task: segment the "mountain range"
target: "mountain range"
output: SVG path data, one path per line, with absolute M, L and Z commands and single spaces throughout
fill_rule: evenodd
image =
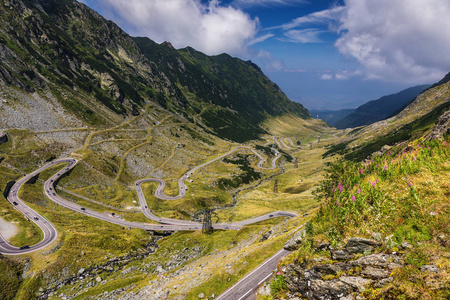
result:
M 406 107 L 410 103 L 415 99 L 415 97 L 431 86 L 429 85 L 419 85 L 406 89 L 395 94 L 384 96 L 376 100 L 370 101 L 358 107 L 351 113 L 339 120 L 334 122 L 332 125 L 339 129 L 353 128 L 374 123 L 380 121 L 396 114 Z
M 13 86 L 31 94 L 36 92 L 40 95 L 50 92 L 49 97 L 53 97 L 67 112 L 87 126 L 114 124 L 120 119 L 141 113 L 144 107 L 149 104 L 157 105 L 185 119 L 195 122 L 220 137 L 240 142 L 256 138 L 265 131 L 258 125 L 271 117 L 290 114 L 309 119 L 309 113 L 301 104 L 290 101 L 277 85 L 270 81 L 255 64 L 232 57 L 226 54 L 210 57 L 191 48 L 176 50 L 168 43 L 158 44 L 147 38 L 132 38 L 112 22 L 108 21 L 86 6 L 75 1 L 39 0 L 13 0 L 4 2 L 0 7 L 0 13 L 3 17 L 0 28 L 0 82 L 4 85 Z M 7 119 L 2 118 L 0 127 L 16 127 Z M 49 114 L 48 119 L 55 119 Z

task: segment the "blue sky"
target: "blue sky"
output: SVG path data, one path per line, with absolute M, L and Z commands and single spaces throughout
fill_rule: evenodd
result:
M 417 84 L 432 83 L 437 81 L 450 71 L 450 36 L 442 33 L 450 33 L 450 1 L 446 0 L 238 0 L 83 0 L 82 2 L 93 8 L 106 18 L 114 21 L 131 36 L 147 36 L 157 42 L 169 41 L 177 48 L 190 46 L 211 56 L 225 52 L 246 60 L 252 60 L 260 66 L 268 77 L 278 84 L 291 100 L 300 102 L 310 109 L 334 109 L 351 108 L 388 94 L 394 93 Z

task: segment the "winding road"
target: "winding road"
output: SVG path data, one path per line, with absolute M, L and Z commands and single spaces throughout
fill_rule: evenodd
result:
M 22 178 L 14 184 L 9 193 L 7 199 L 14 207 L 30 220 L 37 224 L 43 232 L 44 238 L 38 243 L 34 245 L 19 248 L 11 245 L 0 235 L 0 254 L 15 255 L 24 254 L 39 250 L 48 246 L 54 242 L 58 236 L 58 232 L 53 224 L 28 206 L 18 197 L 20 187 L 41 172 L 58 164 L 65 163 L 69 164 L 44 182 L 44 193 L 50 200 L 63 207 L 88 216 L 124 227 L 129 227 L 138 228 L 146 230 L 169 231 L 180 231 L 184 230 L 189 231 L 197 230 L 202 228 L 202 224 L 197 222 L 156 217 L 149 209 L 141 186 L 142 183 L 151 181 L 160 183 L 154 195 L 162 200 L 174 200 L 184 197 L 187 189 L 185 181 L 198 170 L 240 149 L 245 149 L 250 151 L 260 158 L 257 166 L 262 169 L 276 169 L 276 161 L 282 156 L 279 152 L 275 150 L 275 156 L 270 167 L 263 167 L 265 160 L 263 156 L 251 148 L 244 146 L 238 146 L 232 150 L 210 161 L 195 167 L 186 173 L 178 180 L 179 186 L 179 195 L 174 197 L 167 196 L 163 193 L 165 186 L 165 181 L 161 179 L 149 178 L 138 180 L 135 184 L 137 193 L 143 214 L 148 218 L 161 224 L 144 223 L 127 221 L 118 216 L 107 213 L 102 213 L 82 206 L 59 196 L 55 189 L 58 180 L 69 172 L 77 165 L 78 161 L 73 158 L 66 158 L 53 161 L 43 166 Z M 277 217 L 295 217 L 298 215 L 292 212 L 276 211 L 247 220 L 233 223 L 221 223 L 213 224 L 213 229 L 234 230 L 238 230 L 247 225 Z

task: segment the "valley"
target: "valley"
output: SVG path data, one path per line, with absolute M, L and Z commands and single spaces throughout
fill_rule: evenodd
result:
M 253 36 L 241 42 L 243 59 L 221 52 L 210 56 L 186 45 L 176 49 L 169 41 L 156 42 L 147 37 L 133 37 L 89 6 L 89 0 L 4 0 L 0 4 L 0 184 L 3 194 L 0 203 L 0 299 L 14 300 L 159 299 L 187 300 L 208 299 L 234 300 L 365 299 L 448 299 L 450 295 L 450 164 L 450 73 L 434 84 L 419 85 L 365 104 L 356 109 L 328 110 L 357 102 L 342 95 L 360 95 L 364 90 L 377 97 L 380 90 L 419 83 L 402 75 L 403 83 L 388 82 L 376 72 L 352 71 L 327 64 L 341 55 L 331 53 L 352 31 L 344 30 L 331 34 L 331 19 L 342 17 L 351 0 L 324 10 L 316 9 L 305 18 L 328 26 L 304 31 L 302 18 L 262 33 L 258 16 L 251 17 L 236 0 L 224 7 L 226 1 L 190 1 L 201 17 L 232 14 L 253 24 Z M 286 46 L 283 50 L 324 64 L 292 69 L 270 53 L 256 48 L 276 41 Z M 324 110 L 317 110 L 340 130 L 315 117 L 301 104 L 292 100 L 263 72 L 284 79 L 310 95 L 296 97 Z M 327 51 L 288 51 L 286 44 L 302 47 L 328 47 Z M 390 70 L 388 75 L 420 73 L 431 69 L 419 65 L 411 72 Z M 319 43 L 320 37 L 334 38 L 333 43 Z M 291 43 L 303 33 L 309 35 L 299 43 Z M 212 39 L 207 46 L 218 45 L 224 41 Z M 206 30 L 222 27 L 196 25 Z M 247 57 L 263 62 L 261 68 Z M 311 1 L 297 5 L 319 5 Z M 147 0 L 148 5 L 164 2 Z M 312 52 L 322 55 L 311 59 Z

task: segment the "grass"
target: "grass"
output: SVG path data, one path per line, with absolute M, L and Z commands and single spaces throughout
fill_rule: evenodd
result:
M 394 282 L 380 289 L 369 289 L 363 294 L 369 299 L 436 299 L 445 298 L 448 292 L 450 261 L 448 245 L 440 237 L 449 235 L 450 210 L 448 178 L 450 174 L 450 139 L 448 135 L 445 140 L 435 140 L 428 142 L 418 140 L 392 148 L 389 152 L 362 163 L 342 161 L 329 165 L 326 176 L 316 193 L 322 202 L 320 209 L 307 228 L 307 237 L 300 249 L 283 263 L 287 264 L 294 260 L 309 261 L 318 255 L 330 255 L 326 253 L 317 254 L 313 250 L 315 245 L 322 242 L 328 242 L 334 247 L 343 246 L 348 238 L 357 236 L 370 238 L 373 233 L 379 233 L 384 241 L 382 251 L 389 253 L 398 250 L 402 242 L 409 242 L 413 248 L 401 250 L 405 258 L 405 266 L 395 270 L 393 274 Z M 440 265 L 444 272 L 433 275 L 419 271 L 421 267 L 428 264 Z M 430 281 L 436 280 L 442 284 L 423 284 Z
M 78 166 L 70 174 L 59 182 L 60 186 L 79 195 L 118 208 L 115 213 L 134 221 L 149 221 L 139 213 L 126 213 L 122 211 L 137 206 L 137 195 L 131 185 L 137 178 L 128 160 L 141 158 L 152 163 L 152 167 L 168 181 L 167 193 L 178 194 L 177 178 L 194 166 L 208 161 L 232 149 L 236 144 L 221 140 L 192 125 L 185 129 L 174 123 L 161 123 L 153 129 L 151 142 L 132 151 L 128 150 L 139 144 L 146 131 L 142 125 L 146 116 L 142 114 L 119 127 L 109 130 L 101 128 L 89 128 L 90 138 L 79 145 L 81 150 L 75 153 L 80 160 Z M 59 279 L 75 275 L 80 268 L 88 268 L 129 253 L 139 253 L 151 239 L 148 233 L 138 229 L 124 230 L 118 226 L 84 216 L 58 206 L 43 196 L 41 183 L 23 186 L 20 195 L 27 204 L 50 220 L 57 228 L 60 235 L 57 242 L 46 249 L 24 256 L 32 260 L 29 277 L 20 284 L 17 299 L 34 298 L 39 287 L 51 288 L 57 285 Z M 160 241 L 158 251 L 153 255 L 127 264 L 127 268 L 138 266 L 125 277 L 116 271 L 100 275 L 109 281 L 91 288 L 82 282 L 59 289 L 58 293 L 74 294 L 73 287 L 82 292 L 77 297 L 95 298 L 103 290 L 112 290 L 124 287 L 129 290 L 137 290 L 147 285 L 149 280 L 155 277 L 156 264 L 173 261 L 173 250 L 181 254 L 184 248 L 201 247 L 201 252 L 170 271 L 182 270 L 191 264 L 198 266 L 205 263 L 211 255 L 216 256 L 219 263 L 225 262 L 225 252 L 237 257 L 233 270 L 232 279 L 223 286 L 212 288 L 220 290 L 231 284 L 251 267 L 250 260 L 256 257 L 254 265 L 269 253 L 277 251 L 282 241 L 261 248 L 251 245 L 260 233 L 280 224 L 296 224 L 281 217 L 268 221 L 249 226 L 240 231 L 215 231 L 212 236 L 202 235 L 198 232 L 177 233 Z M 319 158 L 314 151 L 303 151 L 297 152 L 285 151 L 298 161 L 298 170 L 285 157 L 279 160 L 285 165 L 286 173 L 278 177 L 280 188 L 273 201 L 259 196 L 254 199 L 248 198 L 248 206 L 242 205 L 231 210 L 218 212 L 221 222 L 231 219 L 235 221 L 246 219 L 271 211 L 287 208 L 300 213 L 318 206 L 310 191 L 321 164 L 314 165 L 310 162 Z M 188 183 L 189 193 L 185 200 L 167 201 L 155 199 L 151 194 L 157 185 L 149 183 L 143 186 L 150 206 L 158 215 L 189 220 L 197 210 L 207 207 L 221 207 L 232 203 L 231 194 L 238 189 L 254 186 L 258 180 L 227 190 L 217 189 L 217 178 L 231 178 L 246 173 L 231 162 L 219 161 L 197 171 Z M 47 143 L 35 142 L 28 131 L 12 131 L 10 142 L 0 146 L 5 162 L 29 172 L 42 165 L 49 152 L 59 155 L 68 149 L 55 145 L 39 151 Z M 240 159 L 239 154 L 246 158 L 245 168 L 253 169 L 264 178 L 277 174 L 280 170 L 259 170 L 255 164 L 260 160 L 246 150 L 241 150 L 227 158 L 233 161 Z M 62 191 L 61 195 L 95 210 L 109 212 L 114 210 Z M 19 174 L 0 165 L 0 172 L 5 175 L 5 181 L 20 177 Z M 271 191 L 274 182 L 269 180 L 256 189 L 255 193 Z M 204 142 L 197 138 L 194 144 L 191 130 L 197 132 L 213 143 Z M 167 116 L 164 112 L 149 111 L 155 119 L 162 120 Z M 42 172 L 40 179 L 45 180 L 59 167 Z M 238 203 L 245 204 L 248 191 L 239 195 Z M 195 286 L 208 286 L 211 282 L 202 278 Z M 122 161 L 124 166 L 119 180 L 115 180 Z M 302 171 L 304 180 L 300 185 L 295 179 Z M 26 224 L 20 224 L 21 230 L 31 232 Z M 247 259 L 237 253 L 244 247 Z M 36 156 L 27 155 L 26 151 L 36 151 Z M 223 276 L 214 271 L 214 279 Z M 322 151 L 323 144 L 319 144 L 318 153 Z M 88 137 L 87 131 L 83 129 L 83 136 Z M 30 240 L 23 236 L 20 241 Z M 19 214 L 11 219 L 21 218 Z M 110 149 L 118 149 L 116 154 Z M 186 286 L 186 294 L 190 289 Z M 147 174 L 152 171 L 149 167 Z

